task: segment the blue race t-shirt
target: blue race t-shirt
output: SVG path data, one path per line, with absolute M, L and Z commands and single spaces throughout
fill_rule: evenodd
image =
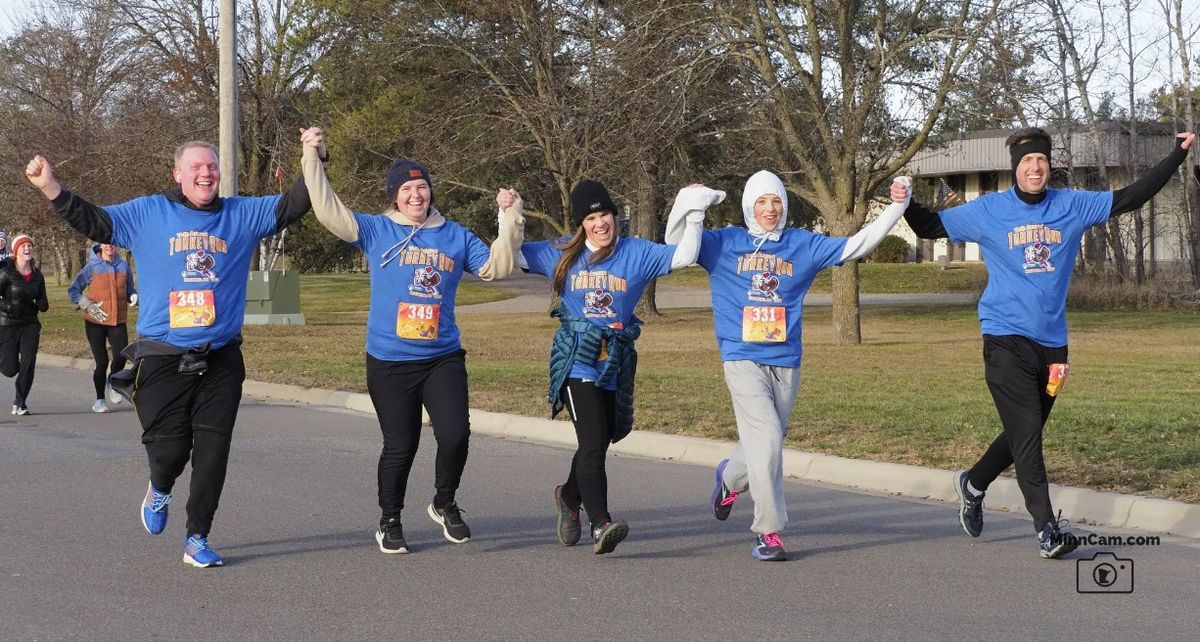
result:
M 1003 192 L 987 194 L 965 204 L 940 213 L 941 220 L 952 242 L 978 242 L 988 270 L 988 284 L 979 302 L 978 313 L 983 334 L 1024 336 L 1048 347 L 1065 347 L 1068 341 L 1065 305 L 1072 271 L 1084 232 L 1090 227 L 1108 221 L 1112 203 L 1112 193 L 1049 188 L 1041 204 L 1031 205 L 1021 201 L 1013 187 Z
M 602 327 L 626 328 L 632 320 L 634 310 L 646 286 L 654 279 L 669 273 L 675 246 L 654 243 L 638 238 L 619 237 L 614 253 L 599 263 L 588 264 L 593 252 L 586 249 L 571 267 L 564 285 L 560 306 L 572 316 L 586 319 Z M 531 272 L 552 278 L 559 259 L 563 252 L 550 242 L 523 243 L 521 250 Z M 571 370 L 570 378 L 598 381 L 602 363 L 583 363 L 576 361 Z M 615 381 L 605 386 L 615 390 Z
M 795 368 L 800 366 L 803 300 L 818 272 L 838 264 L 847 241 L 844 237 L 831 237 L 796 228 L 784 229 L 779 241 L 767 241 L 756 250 L 755 239 L 744 227 L 728 227 L 703 232 L 698 263 L 709 272 L 717 343 L 724 361 L 749 360 L 759 364 Z
M 140 336 L 187 348 L 209 343 L 214 350 L 227 344 L 242 331 L 246 301 L 246 290 L 251 257 L 261 239 L 276 232 L 275 212 L 281 196 L 223 198 L 221 207 L 214 211 L 196 210 L 172 201 L 160 194 L 142 197 L 124 203 L 103 207 L 113 221 L 113 244 L 131 250 L 137 259 L 141 307 L 136 329 Z
M 455 318 L 455 295 L 464 271 L 476 273 L 490 258 L 490 249 L 471 232 L 454 222 L 446 221 L 440 226 L 420 229 L 412 236 L 413 226 L 397 224 L 385 215 L 354 213 L 359 232 L 355 245 L 364 251 L 369 264 L 371 295 L 367 327 L 366 351 L 377 359 L 391 361 L 414 361 L 442 356 L 461 350 L 460 335 Z

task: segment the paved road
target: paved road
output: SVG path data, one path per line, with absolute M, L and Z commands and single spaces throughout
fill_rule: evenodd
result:
M 793 559 L 773 565 L 749 557 L 749 504 L 738 503 L 729 522 L 716 522 L 704 510 L 712 473 L 706 468 L 622 456 L 610 462 L 613 512 L 631 523 L 631 537 L 611 556 L 594 556 L 586 546 L 564 549 L 553 541 L 550 489 L 563 476 L 570 453 L 553 447 L 477 437 L 460 499 L 476 537 L 469 545 L 450 545 L 422 512 L 432 487 L 432 439 L 428 437 L 413 472 L 405 529 L 414 554 L 384 557 L 372 540 L 377 427 L 372 417 L 349 412 L 247 401 L 241 412 L 228 484 L 212 540 L 229 565 L 206 571 L 181 563 L 183 492 L 164 536 L 148 536 L 136 517 L 147 474 L 134 417 L 128 406 L 104 417 L 90 414 L 89 374 L 43 367 L 29 402 L 37 415 L 0 421 L 0 640 L 95 639 L 307 640 L 381 638 L 402 640 L 751 639 L 871 640 L 876 639 L 1196 639 L 1200 542 L 1167 539 L 1157 547 L 1107 547 L 1135 561 L 1135 591 L 1127 595 L 1078 595 L 1075 560 L 1045 561 L 1036 558 L 1028 520 L 988 513 L 986 534 L 976 541 L 960 534 L 951 507 L 795 483 L 786 486 L 794 524 L 786 539 Z
M 456 314 L 518 312 L 542 312 L 548 309 L 550 301 L 550 281 L 541 276 L 518 273 L 503 281 L 487 284 L 487 287 L 494 287 L 516 293 L 516 297 L 501 301 L 457 307 Z M 943 304 L 970 304 L 976 301 L 975 295 L 970 293 L 944 293 L 940 294 L 862 294 L 859 299 L 863 305 L 920 305 Z M 683 287 L 660 281 L 656 293 L 656 302 L 661 309 L 676 308 L 711 307 L 710 291 L 706 288 Z M 805 298 L 805 306 L 831 306 L 832 297 L 829 293 L 809 293 Z

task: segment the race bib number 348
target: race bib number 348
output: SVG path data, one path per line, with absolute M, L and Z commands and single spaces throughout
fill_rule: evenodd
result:
M 170 317 L 170 328 L 184 328 L 205 327 L 213 325 L 216 319 L 216 313 L 213 292 L 208 290 L 170 291 L 169 313 Z
M 401 338 L 415 340 L 436 340 L 438 336 L 438 326 L 440 315 L 440 304 L 432 304 L 400 302 L 397 315 L 396 334 Z
M 786 342 L 786 308 L 778 306 L 745 306 L 743 309 L 742 340 L 746 342 Z

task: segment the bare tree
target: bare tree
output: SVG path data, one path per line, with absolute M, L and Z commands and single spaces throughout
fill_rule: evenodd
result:
M 1200 23 L 1189 27 L 1184 27 L 1183 0 L 1159 0 L 1171 37 L 1169 46 L 1178 60 L 1180 72 L 1179 81 L 1174 78 L 1175 65 L 1173 60 L 1168 66 L 1173 118 L 1181 127 L 1189 131 L 1196 131 L 1197 106 L 1191 67 L 1192 58 L 1191 45 L 1200 31 Z M 1180 168 L 1181 194 L 1186 214 L 1189 262 L 1193 286 L 1200 289 L 1200 178 L 1192 176 L 1189 170 L 1196 165 L 1197 151 L 1194 145 L 1189 152 L 1188 161 Z
M 864 222 L 872 195 L 890 180 L 924 145 L 942 113 L 947 96 L 955 88 L 999 8 L 999 2 L 860 2 L 756 0 L 719 0 L 716 4 L 730 53 L 745 61 L 744 85 L 756 100 L 780 156 L 786 185 L 819 210 L 831 234 L 852 235 Z M 834 339 L 839 344 L 860 344 L 858 268 L 856 262 L 834 271 Z M 916 115 L 893 114 L 888 106 L 900 104 L 920 110 Z
M 1101 127 L 1101 121 L 1091 97 L 1090 84 L 1102 58 L 1110 54 L 1106 43 L 1107 27 L 1104 2 L 1097 2 L 1094 7 L 1099 17 L 1098 27 L 1090 32 L 1093 36 L 1089 44 L 1086 56 L 1080 52 L 1081 44 L 1076 23 L 1067 16 L 1072 8 L 1061 0 L 1046 0 L 1046 5 L 1054 18 L 1055 32 L 1069 66 L 1069 74 L 1085 117 L 1086 134 L 1091 145 L 1097 177 L 1097 183 L 1088 187 L 1110 189 L 1108 141 Z M 1119 219 L 1113 218 L 1108 221 L 1105 242 L 1112 252 L 1117 278 L 1124 281 L 1128 274 L 1128 258 L 1121 235 Z

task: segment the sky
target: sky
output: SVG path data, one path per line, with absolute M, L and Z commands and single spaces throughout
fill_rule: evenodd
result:
M 11 34 L 13 27 L 15 17 L 23 14 L 29 4 L 27 0 L 0 0 L 0 36 L 7 36 Z

